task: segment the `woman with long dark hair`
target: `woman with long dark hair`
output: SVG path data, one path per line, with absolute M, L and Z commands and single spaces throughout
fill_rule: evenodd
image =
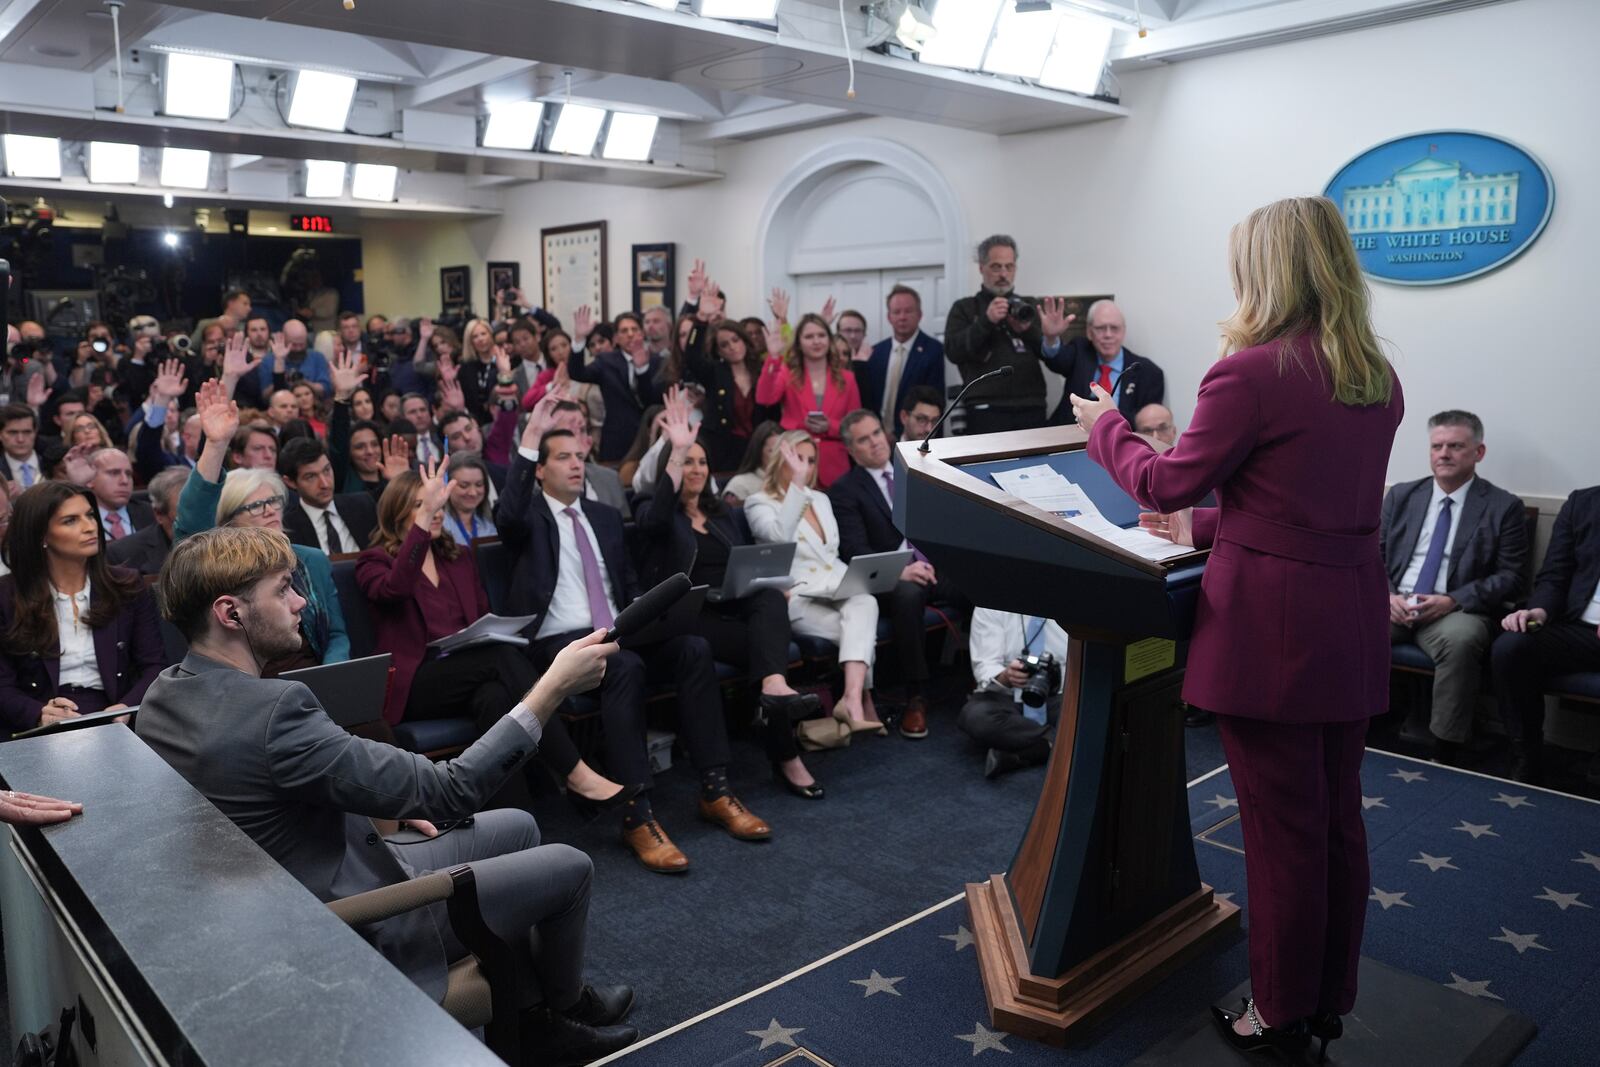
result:
M 713 471 L 730 471 L 740 463 L 757 425 L 780 417 L 778 405 L 759 403 L 756 394 L 760 371 L 760 350 L 739 321 L 723 318 L 723 295 L 710 286 L 702 296 L 694 325 L 682 352 L 684 379 L 700 382 L 707 392 L 699 438 L 707 451 Z
M 756 402 L 765 405 L 781 405 L 781 423 L 786 431 L 807 431 L 817 442 L 817 485 L 824 489 L 849 469 L 849 456 L 840 436 L 840 424 L 845 415 L 861 406 L 859 390 L 847 358 L 835 350 L 833 334 L 826 320 L 816 313 L 802 316 L 794 332 L 794 341 L 782 353 L 774 351 L 763 368 L 756 390 Z
M 109 565 L 104 553 L 105 542 L 93 496 L 82 487 L 46 480 L 21 493 L 14 501 L 4 551 L 11 573 L 0 579 L 0 718 L 5 732 L 12 733 L 78 715 L 135 706 L 166 661 L 154 600 L 136 571 Z

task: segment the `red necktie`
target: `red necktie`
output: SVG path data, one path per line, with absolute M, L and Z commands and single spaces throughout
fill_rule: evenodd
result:
M 112 540 L 121 540 L 126 534 L 126 530 L 120 515 L 116 512 L 108 512 L 106 517 L 110 528 L 110 535 Z
M 1097 382 L 1101 389 L 1110 394 L 1112 390 L 1112 367 L 1110 364 L 1102 363 L 1099 369 L 1099 375 Z

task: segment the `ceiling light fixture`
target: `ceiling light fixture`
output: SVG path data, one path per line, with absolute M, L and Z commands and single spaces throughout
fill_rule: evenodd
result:
M 616 112 L 611 115 L 602 152 L 604 158 L 617 160 L 644 161 L 650 158 L 650 153 L 659 122 L 658 115 Z
M 1115 25 L 1102 19 L 1066 11 L 1057 30 L 1051 52 L 1038 81 L 1041 86 L 1073 92 L 1088 96 L 1096 93 L 1103 74 Z
M 58 138 L 12 134 L 4 134 L 5 171 L 10 177 L 28 178 L 61 179 L 60 143 Z
M 346 163 L 342 161 L 322 160 L 307 160 L 305 164 L 305 196 L 309 198 L 336 198 L 343 195 L 346 170 Z
M 175 188 L 205 189 L 209 186 L 210 151 L 167 147 L 162 149 L 159 183 L 163 186 Z
M 391 165 L 358 163 L 354 165 L 351 183 L 351 196 L 358 199 L 378 201 L 394 201 L 398 175 L 398 168 Z
M 138 145 L 95 141 L 90 143 L 88 154 L 88 175 L 90 183 L 101 184 L 135 184 L 140 175 L 140 149 Z
M 662 10 L 670 11 L 675 10 L 678 6 L 678 0 L 634 0 L 637 2 Z
M 976 71 L 982 62 L 985 49 L 992 35 L 1002 0 L 940 0 L 931 17 L 937 35 L 923 47 L 919 57 L 922 62 Z
M 189 54 L 173 53 L 166 57 L 162 86 L 162 110 L 166 115 L 219 120 L 226 120 L 230 116 L 233 92 L 234 64 L 231 60 Z
M 775 21 L 779 0 L 692 0 L 692 8 L 695 14 L 708 18 L 741 21 Z
M 606 115 L 605 109 L 586 105 L 568 103 L 563 105 L 557 118 L 554 130 L 547 147 L 550 152 L 586 156 L 592 154 L 602 124 Z
M 1051 48 L 1062 14 L 1046 2 L 1042 7 L 1026 8 L 1020 3 L 1004 6 L 980 69 L 990 73 L 1035 79 L 1040 76 Z
M 482 147 L 525 151 L 531 150 L 537 138 L 545 104 L 539 101 L 503 101 L 490 105 L 488 118 L 483 131 L 481 142 Z
M 345 75 L 312 70 L 301 70 L 296 72 L 292 89 L 287 119 L 289 125 L 340 132 L 344 131 L 357 83 L 355 78 Z
M 867 7 L 869 32 L 861 47 L 868 48 L 886 44 L 903 48 L 912 52 L 920 52 L 937 33 L 932 18 L 924 7 L 908 0 L 878 0 Z

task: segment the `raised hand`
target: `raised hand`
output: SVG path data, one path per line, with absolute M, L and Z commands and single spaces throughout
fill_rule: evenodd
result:
M 829 296 L 825 302 L 820 313 L 821 318 L 828 323 L 831 328 L 835 320 L 836 302 L 834 296 Z
M 335 399 L 342 401 L 348 400 L 356 389 L 362 384 L 364 373 L 356 356 L 345 350 L 342 345 L 337 345 L 333 359 L 330 362 L 330 375 L 334 388 Z
M 424 343 L 428 342 L 433 335 L 435 328 L 432 318 L 425 317 L 419 320 L 418 327 L 418 336 L 420 341 Z
M 101 447 L 97 444 L 74 445 L 65 455 L 63 461 L 67 481 L 85 487 L 95 476 L 95 466 L 89 457 Z
M 537 450 L 544 434 L 553 426 L 555 415 L 555 407 L 561 398 L 551 389 L 536 403 L 529 415 L 520 440 L 520 447 Z
M 463 391 L 459 381 L 452 378 L 441 383 L 439 389 L 440 400 L 446 408 L 465 411 L 465 403 Z
M 389 437 L 382 442 L 382 467 L 385 480 L 392 480 L 411 468 L 413 449 L 406 437 L 397 434 Z
M 237 404 L 230 398 L 223 383 L 215 379 L 210 379 L 202 383 L 196 398 L 196 411 L 200 419 L 201 429 L 208 441 L 215 441 L 225 445 L 231 441 L 238 429 L 240 418 Z
M 49 386 L 43 373 L 39 373 L 29 376 L 26 387 L 26 403 L 37 412 L 45 403 L 49 395 Z
M 169 359 L 162 362 L 158 374 L 152 383 L 150 391 L 152 399 L 158 403 L 172 400 L 184 394 L 188 385 L 182 361 L 178 359 Z
M 448 498 L 449 489 L 443 461 L 433 460 L 421 467 L 418 472 L 422 480 L 415 507 L 414 521 L 420 527 L 426 530 L 431 528 L 432 520 L 442 511 Z
M 566 363 L 561 363 L 556 369 L 547 387 L 547 394 L 553 394 L 559 399 L 566 399 L 571 397 L 573 390 L 573 384 Z
M 767 332 L 766 338 L 768 355 L 774 359 L 781 359 L 786 355 L 787 345 L 783 337 L 782 324 L 781 320 L 773 325 Z
M 441 381 L 447 383 L 455 382 L 459 373 L 459 368 L 452 356 L 447 352 L 442 352 L 438 360 L 438 373 Z
M 585 304 L 578 307 L 574 313 L 575 343 L 581 344 L 586 340 L 593 327 L 593 314 L 589 305 Z
M 510 353 L 500 346 L 495 347 L 495 362 L 498 378 L 511 378 L 513 371 Z
M 1066 313 L 1066 299 L 1058 297 L 1047 297 L 1041 302 L 1040 309 L 1041 313 L 1040 317 L 1042 333 L 1047 340 L 1053 341 L 1060 338 L 1077 316 Z
M 282 373 L 285 367 L 289 346 L 281 331 L 272 334 L 270 338 L 270 349 L 274 362 L 274 369 L 276 373 Z
M 767 301 L 774 317 L 780 324 L 788 321 L 788 313 L 790 300 L 789 295 L 784 289 L 774 287 Z
M 663 433 L 668 439 L 673 455 L 681 457 L 694 442 L 697 436 L 698 428 L 690 422 L 688 407 L 679 403 L 673 403 L 666 406 L 664 413 Z
M 705 266 L 703 260 L 696 258 L 693 263 L 687 279 L 689 299 L 691 303 L 697 301 L 705 290 L 707 281 Z
M 245 336 L 242 332 L 236 332 L 227 339 L 224 349 L 223 362 L 223 375 L 237 380 L 255 371 L 265 357 L 251 358 Z
M 800 455 L 796 447 L 788 441 L 781 441 L 779 447 L 780 454 L 790 474 L 792 485 L 804 487 L 809 479 L 809 468 L 806 462 Z

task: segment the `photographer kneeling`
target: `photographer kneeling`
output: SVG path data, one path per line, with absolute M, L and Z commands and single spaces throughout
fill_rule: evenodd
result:
M 1064 681 L 1068 635 L 1052 620 L 978 607 L 971 618 L 969 651 L 977 687 L 958 714 L 959 728 L 986 748 L 985 776 L 992 779 L 1015 769 L 1045 763 L 1051 749 L 1049 720 L 1058 716 Z

